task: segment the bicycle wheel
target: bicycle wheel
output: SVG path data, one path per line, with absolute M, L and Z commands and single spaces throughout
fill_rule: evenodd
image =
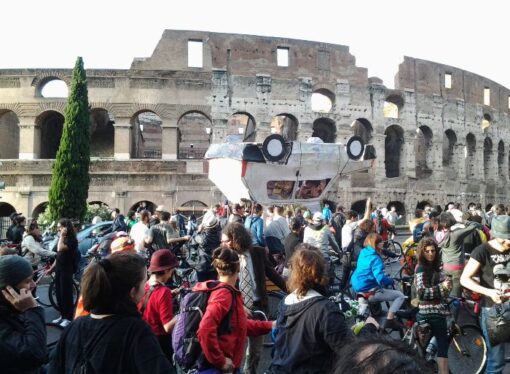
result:
M 391 258 L 389 260 L 390 262 L 394 262 L 399 261 L 402 256 L 403 252 L 402 253 L 402 248 L 401 244 L 393 240 L 389 240 L 387 250 L 396 255 L 397 255 L 397 257 Z
M 46 329 L 47 335 L 46 342 L 47 348 L 52 348 L 57 344 L 64 329 L 64 328 L 57 324 L 51 323 L 46 323 Z
M 451 339 L 448 351 L 448 362 L 451 373 L 472 373 L 477 374 L 483 372 L 487 361 L 487 347 L 481 331 L 476 325 L 464 325 L 460 327 L 460 332 L 455 334 Z
M 48 292 L 49 284 L 38 284 L 37 287 L 36 291 L 37 297 L 37 301 L 41 306 L 46 307 L 51 307 L 52 305 L 50 300 L 48 296 Z
M 57 302 L 55 280 L 52 280 L 52 281 L 49 286 L 48 290 L 48 294 L 49 300 L 52 306 L 58 311 L 60 311 L 60 309 Z M 78 300 L 80 292 L 79 285 L 75 282 L 73 282 L 73 306 L 76 307 Z

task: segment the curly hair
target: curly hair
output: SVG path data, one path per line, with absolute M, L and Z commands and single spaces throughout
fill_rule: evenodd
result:
M 317 248 L 311 247 L 314 249 L 309 249 L 303 245 L 296 247 L 296 251 L 292 256 L 289 262 L 291 272 L 286 287 L 296 293 L 298 297 L 303 297 L 311 289 L 323 289 L 328 283 L 328 277 L 326 273 L 324 257 Z
M 245 228 L 243 224 L 237 222 L 233 222 L 226 225 L 222 233 L 227 236 L 230 242 L 230 248 L 234 250 L 238 253 L 242 253 L 248 250 L 252 247 L 252 239 L 249 231 Z
M 423 238 L 419 243 L 417 248 L 418 256 L 418 264 L 422 265 L 427 271 L 440 272 L 441 257 L 438 246 L 435 240 L 431 238 Z M 435 250 L 435 259 L 431 262 L 427 260 L 424 252 L 425 248 L 430 247 L 428 246 L 433 246 Z

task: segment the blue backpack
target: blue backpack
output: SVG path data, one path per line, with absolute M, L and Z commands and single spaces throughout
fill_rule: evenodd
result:
M 413 234 L 412 232 L 414 242 L 417 243 L 421 240 L 424 235 L 424 229 L 426 222 L 422 222 L 422 223 L 417 224 L 413 230 Z
M 172 332 L 172 345 L 174 352 L 174 357 L 177 364 L 185 371 L 198 368 L 205 359 L 197 336 L 198 328 L 201 320 L 206 310 L 207 304 L 212 290 L 220 283 L 216 281 L 207 283 L 209 290 L 205 291 L 193 291 L 185 295 L 181 302 L 176 324 Z M 225 285 L 220 287 L 228 289 L 232 295 L 232 304 L 228 313 L 220 323 L 218 331 L 219 336 L 232 332 L 230 323 L 233 309 L 235 308 L 236 298 L 235 291 L 230 287 Z

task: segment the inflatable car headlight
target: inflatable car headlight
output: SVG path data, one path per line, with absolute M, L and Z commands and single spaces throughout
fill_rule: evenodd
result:
M 364 150 L 364 143 L 361 137 L 357 136 L 352 136 L 349 140 L 346 145 L 346 148 L 347 154 L 351 160 L 358 160 L 362 157 Z
M 285 156 L 286 152 L 286 147 L 285 140 L 282 135 L 276 134 L 272 134 L 265 139 L 262 146 L 262 152 L 265 158 L 270 161 L 275 162 L 281 160 Z

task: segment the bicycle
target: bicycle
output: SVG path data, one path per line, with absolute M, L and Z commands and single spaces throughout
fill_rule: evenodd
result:
M 477 374 L 483 372 L 487 359 L 487 347 L 480 328 L 476 325 L 472 324 L 467 324 L 459 325 L 451 315 L 447 319 L 448 355 L 449 368 L 451 373 L 472 373 Z M 406 328 L 401 339 L 415 349 L 417 349 L 433 369 L 437 370 L 437 365 L 435 361 L 437 352 L 437 342 L 435 338 L 430 336 L 430 325 L 425 321 L 416 322 L 417 307 L 411 313 L 403 311 L 396 312 L 396 315 Z M 459 298 L 451 298 L 447 305 L 449 309 L 453 303 L 476 303 L 476 302 Z
M 392 239 L 387 239 L 389 240 L 384 241 L 382 255 L 383 260 L 385 264 L 390 264 L 396 262 L 400 260 L 403 254 L 402 248 L 401 244 L 396 241 Z

